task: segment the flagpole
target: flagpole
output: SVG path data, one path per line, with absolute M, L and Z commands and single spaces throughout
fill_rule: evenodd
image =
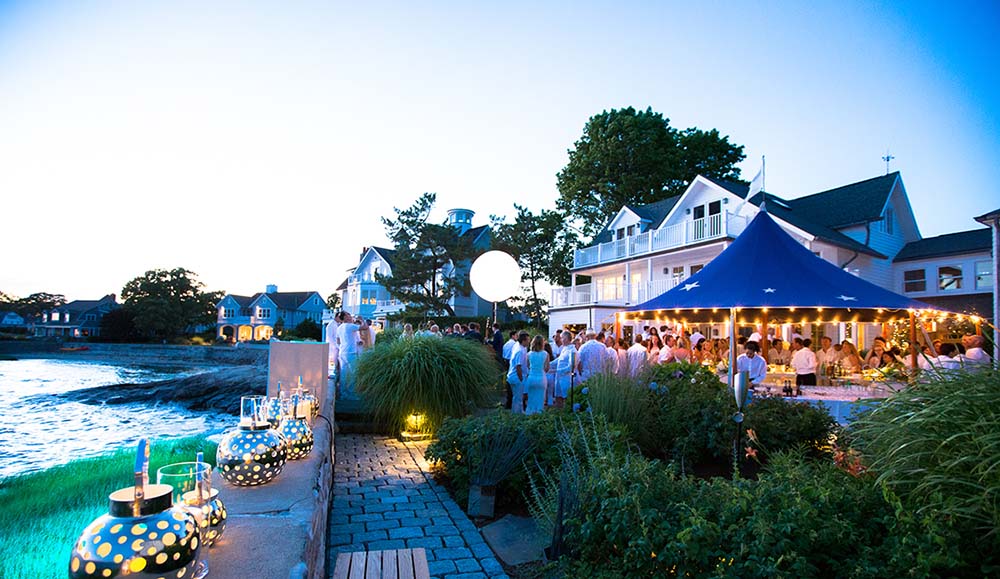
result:
M 766 168 L 765 157 L 766 156 L 762 155 L 762 161 L 761 176 L 762 174 L 761 183 L 762 192 L 766 192 Z

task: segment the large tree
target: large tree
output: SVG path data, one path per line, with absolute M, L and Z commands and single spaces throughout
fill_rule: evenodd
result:
M 705 131 L 695 128 L 678 130 L 670 126 L 669 120 L 650 108 L 642 112 L 630 107 L 605 111 L 590 118 L 584 127 L 582 136 L 569 151 L 569 162 L 557 175 L 557 185 L 560 195 L 556 206 L 585 238 L 592 238 L 625 203 L 647 204 L 681 193 L 698 174 L 716 178 L 738 181 L 741 173 L 736 165 L 744 159 L 743 146 L 730 143 L 727 136 L 720 136 L 716 129 Z
M 339 292 L 334 292 L 329 295 L 326 300 L 326 304 L 327 308 L 336 313 L 340 309 L 341 305 L 341 296 Z
M 560 213 L 550 210 L 543 210 L 537 214 L 522 206 L 514 204 L 516 214 L 513 223 L 507 223 L 505 217 L 491 216 L 492 228 L 492 248 L 510 253 L 520 265 L 524 293 L 511 301 L 538 325 L 542 325 L 548 301 L 539 295 L 538 286 L 541 281 L 546 280 L 555 285 L 569 284 L 569 270 L 572 255 L 567 245 L 572 238 Z
M 376 273 L 375 278 L 396 298 L 407 304 L 407 311 L 424 314 L 441 314 L 454 315 L 454 310 L 449 302 L 455 295 L 468 294 L 470 289 L 466 268 L 455 266 L 465 264 L 474 257 L 474 250 L 470 238 L 459 234 L 458 230 L 446 224 L 429 223 L 429 216 L 436 200 L 436 193 L 425 193 L 410 207 L 402 210 L 395 207 L 396 219 L 381 218 L 395 250 L 390 276 Z
M 44 292 L 38 292 L 23 298 L 15 299 L 9 304 L 11 308 L 27 322 L 33 320 L 43 312 L 56 308 L 65 304 L 66 300 L 64 296 L 60 294 L 52 294 Z
M 222 297 L 222 292 L 205 292 L 202 284 L 194 273 L 183 268 L 177 268 L 170 270 L 160 269 L 150 270 L 128 282 L 122 290 L 123 305 L 133 314 L 135 327 L 147 337 L 170 338 L 183 334 L 188 328 L 193 326 L 213 324 L 217 318 L 216 304 Z

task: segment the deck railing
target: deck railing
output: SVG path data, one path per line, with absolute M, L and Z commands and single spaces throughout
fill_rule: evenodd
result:
M 639 304 L 658 296 L 676 286 L 683 279 L 671 277 L 633 284 L 624 282 L 580 284 L 575 287 L 558 287 L 552 288 L 550 307 L 554 308 L 587 305 L 604 305 L 619 306 Z

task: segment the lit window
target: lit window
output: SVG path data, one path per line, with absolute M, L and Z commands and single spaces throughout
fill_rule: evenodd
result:
M 939 291 L 953 291 L 962 289 L 962 271 L 960 267 L 946 266 L 938 267 L 939 287 Z
M 918 270 L 909 270 L 904 272 L 904 292 L 921 292 L 926 291 L 926 286 L 925 269 L 920 269 Z
M 976 279 L 976 290 L 990 290 L 994 287 L 992 267 L 992 261 L 980 261 L 975 263 Z
M 684 280 L 685 274 L 685 270 L 684 266 L 675 266 L 672 271 L 672 279 L 674 284 L 677 284 Z

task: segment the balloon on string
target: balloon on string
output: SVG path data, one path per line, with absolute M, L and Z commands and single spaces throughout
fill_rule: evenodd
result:
M 505 252 L 494 250 L 485 253 L 478 257 L 473 264 L 470 271 L 470 281 L 475 292 L 485 300 L 493 302 L 501 302 L 511 297 L 518 291 L 521 281 L 521 274 L 520 269 L 515 259 Z

